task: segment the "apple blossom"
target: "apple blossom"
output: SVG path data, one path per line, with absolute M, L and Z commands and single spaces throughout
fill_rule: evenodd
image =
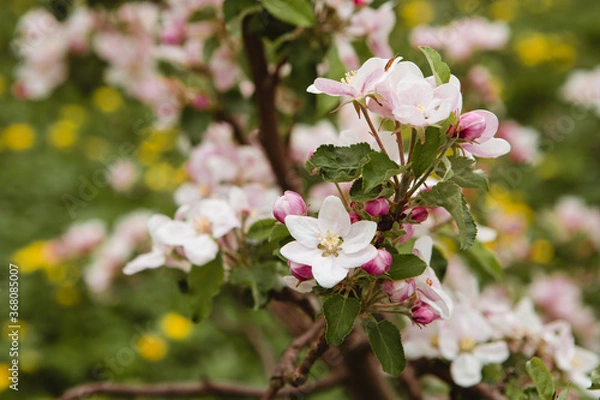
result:
M 283 196 L 277 198 L 273 206 L 273 214 L 278 221 L 285 224 L 285 218 L 289 215 L 305 215 L 307 209 L 306 204 L 303 199 L 298 193 L 289 190 L 284 192 Z
M 458 124 L 458 137 L 467 141 L 461 145 L 464 150 L 478 157 L 495 158 L 508 153 L 512 147 L 506 140 L 494 137 L 498 129 L 499 122 L 497 117 L 492 113 L 486 110 L 477 110 L 461 115 Z
M 312 85 L 307 88 L 308 93 L 319 94 L 323 93 L 333 96 L 346 96 L 356 100 L 361 99 L 370 94 L 374 94 L 376 85 L 384 79 L 389 72 L 393 70 L 395 62 L 401 60 L 401 57 L 397 57 L 390 68 L 386 68 L 390 60 L 388 59 L 372 57 L 368 60 L 356 71 L 347 72 L 345 76 L 340 82 L 325 78 L 317 78 Z
M 371 275 L 374 276 L 380 275 L 387 272 L 390 268 L 392 263 L 392 256 L 387 250 L 382 248 L 383 249 L 378 249 L 378 253 L 376 257 L 372 260 L 364 264 L 363 264 L 361 268 Z
M 324 201 L 317 218 L 302 216 L 288 215 L 285 219 L 285 223 L 295 240 L 281 248 L 281 254 L 289 260 L 294 262 L 311 266 L 313 275 L 318 284 L 327 288 L 333 287 L 347 276 L 349 269 L 358 267 L 374 259 L 377 255 L 377 249 L 370 243 L 377 229 L 377 223 L 370 221 L 361 221 L 351 224 L 349 215 L 338 197 L 329 196 Z
M 304 281 L 309 280 L 314 278 L 312 272 L 312 267 L 309 265 L 296 263 L 292 261 L 288 261 L 288 265 L 293 276 L 300 281 Z
M 389 204 L 387 200 L 383 197 L 376 198 L 377 199 L 365 202 L 365 211 L 369 214 L 373 216 L 379 216 L 386 215 L 389 211 Z

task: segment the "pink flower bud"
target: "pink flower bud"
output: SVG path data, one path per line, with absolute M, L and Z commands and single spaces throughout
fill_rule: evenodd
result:
M 392 262 L 392 255 L 385 249 L 379 249 L 377 255 L 374 259 L 363 265 L 361 268 L 371 275 L 375 276 L 380 275 L 386 272 L 390 269 Z
M 412 220 L 418 223 L 420 223 L 424 221 L 428 218 L 428 212 L 425 207 L 421 206 L 416 206 L 418 207 L 413 208 L 410 216 Z
M 417 323 L 426 325 L 437 319 L 439 317 L 437 313 L 433 310 L 426 304 L 421 303 L 417 305 L 411 309 L 412 315 L 412 319 Z
M 312 267 L 309 265 L 302 264 L 291 261 L 288 261 L 288 265 L 291 273 L 294 277 L 300 281 L 304 281 L 308 280 L 313 279 Z
M 459 127 L 460 131 L 459 136 L 460 138 L 468 141 L 472 141 L 478 139 L 482 135 L 486 128 L 486 120 L 484 116 L 477 112 L 469 112 L 462 115 L 459 120 Z
M 403 302 L 412 296 L 415 292 L 416 288 L 416 284 L 413 279 L 408 279 L 401 281 L 394 281 L 388 280 L 383 283 L 382 288 L 388 295 L 391 301 L 395 303 L 399 303 Z
M 361 220 L 359 215 L 355 212 L 349 212 L 350 219 L 351 223 L 354 223 Z
M 195 109 L 200 110 L 205 110 L 209 108 L 210 104 L 209 100 L 207 96 L 200 94 L 196 94 L 198 95 L 195 95 L 191 102 L 191 104 Z
M 307 206 L 303 199 L 298 193 L 291 191 L 285 191 L 283 196 L 278 197 L 274 203 L 273 210 L 273 214 L 276 219 L 280 222 L 285 224 L 285 217 L 289 215 L 302 215 L 306 214 Z
M 389 204 L 384 197 L 379 197 L 378 199 L 372 200 L 365 203 L 365 211 L 373 216 L 381 216 L 387 214 L 389 211 Z

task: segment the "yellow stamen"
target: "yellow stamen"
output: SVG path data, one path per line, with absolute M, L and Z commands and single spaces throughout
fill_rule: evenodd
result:
M 341 79 L 341 82 L 346 84 L 351 85 L 352 84 L 357 72 L 358 71 L 353 70 L 345 73 L 345 77 Z
M 474 348 L 476 344 L 473 338 L 469 337 L 465 337 L 461 339 L 460 338 L 459 345 L 461 351 L 466 352 L 470 351 Z
M 336 257 L 339 255 L 340 247 L 344 240 L 336 234 L 332 232 L 328 229 L 325 236 L 321 233 L 319 233 L 319 242 L 318 249 L 322 250 L 323 252 L 322 256 L 325 257 L 332 255 Z

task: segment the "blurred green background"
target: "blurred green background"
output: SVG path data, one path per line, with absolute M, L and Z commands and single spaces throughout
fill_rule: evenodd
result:
M 159 135 L 148 129 L 153 113 L 115 89 L 102 84 L 103 63 L 92 56 L 71 59 L 69 82 L 59 87 L 47 101 L 23 101 L 12 95 L 13 73 L 17 61 L 11 49 L 11 40 L 19 17 L 33 7 L 51 7 L 47 1 L 8 0 L 0 14 L 0 259 L 31 266 L 20 273 L 20 316 L 22 320 L 19 394 L 8 390 L 0 367 L 0 398 L 43 399 L 57 396 L 70 386 L 95 379 L 146 382 L 207 378 L 265 384 L 259 353 L 250 337 L 255 337 L 277 355 L 284 348 L 289 337 L 266 311 L 242 310 L 227 294 L 219 297 L 212 318 L 196 327 L 182 316 L 176 271 L 161 269 L 129 279 L 118 278 L 108 297 L 92 297 L 80 279 L 87 260 L 74 260 L 72 264 L 46 265 L 40 250 L 44 242 L 61 234 L 72 222 L 98 218 L 110 225 L 118 216 L 139 208 L 172 215 L 176 208 L 172 200 L 172 190 L 185 179 L 183 155 L 177 150 L 178 128 Z M 516 165 L 505 159 L 496 162 L 492 182 L 507 188 L 514 206 L 535 212 L 551 207 L 563 194 L 577 195 L 590 205 L 600 205 L 600 139 L 598 117 L 591 111 L 576 110 L 559 99 L 558 91 L 574 68 L 591 69 L 600 63 L 600 3 L 596 0 L 543 0 L 453 1 L 397 0 L 397 27 L 391 35 L 394 50 L 409 60 L 421 60 L 418 52 L 407 45 L 409 29 L 421 23 L 444 24 L 462 15 L 480 15 L 509 22 L 512 36 L 505 50 L 477 53 L 469 61 L 448 64 L 461 80 L 474 63 L 484 64 L 493 74 L 498 94 L 507 107 L 503 116 L 538 130 L 544 156 L 537 165 Z M 558 245 L 533 219 L 530 229 L 533 238 L 540 241 L 541 256 L 510 267 L 519 275 L 518 269 L 567 270 L 590 277 L 583 287 L 588 302 L 600 310 L 598 249 L 585 248 L 576 243 Z M 132 145 L 131 158 L 139 167 L 140 177 L 131 191 L 116 192 L 107 185 L 96 185 L 95 195 L 70 214 L 64 195 L 78 196 L 82 188 L 107 171 L 106 161 L 119 154 L 124 145 Z M 4 327 L 7 314 L 3 284 L 0 318 Z M 0 364 L 9 362 L 7 351 L 1 350 Z M 9 347 L 5 334 L 0 341 L 2 349 Z M 6 268 L 2 267 L 1 281 L 7 282 Z M 185 114 L 181 126 L 191 126 Z M 340 395 L 329 393 L 331 399 Z

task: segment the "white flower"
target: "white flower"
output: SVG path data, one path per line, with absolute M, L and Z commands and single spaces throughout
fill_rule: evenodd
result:
M 451 361 L 450 370 L 453 381 L 458 385 L 464 387 L 472 386 L 480 382 L 482 378 L 481 371 L 484 365 L 492 363 L 501 363 L 509 357 L 509 350 L 505 341 L 488 342 L 492 337 L 492 329 L 479 311 L 464 303 L 459 303 L 451 320 L 441 322 L 440 326 L 439 347 L 442 356 Z
M 371 221 L 361 221 L 351 224 L 349 215 L 339 198 L 330 195 L 324 201 L 317 219 L 312 217 L 290 215 L 285 218 L 285 223 L 291 234 L 296 240 L 285 245 L 281 250 L 281 254 L 288 259 L 298 263 L 310 265 L 316 282 L 323 287 L 330 288 L 334 286 L 346 277 L 349 269 L 359 267 L 377 256 L 377 249 L 370 243 L 374 236 L 378 225 Z

